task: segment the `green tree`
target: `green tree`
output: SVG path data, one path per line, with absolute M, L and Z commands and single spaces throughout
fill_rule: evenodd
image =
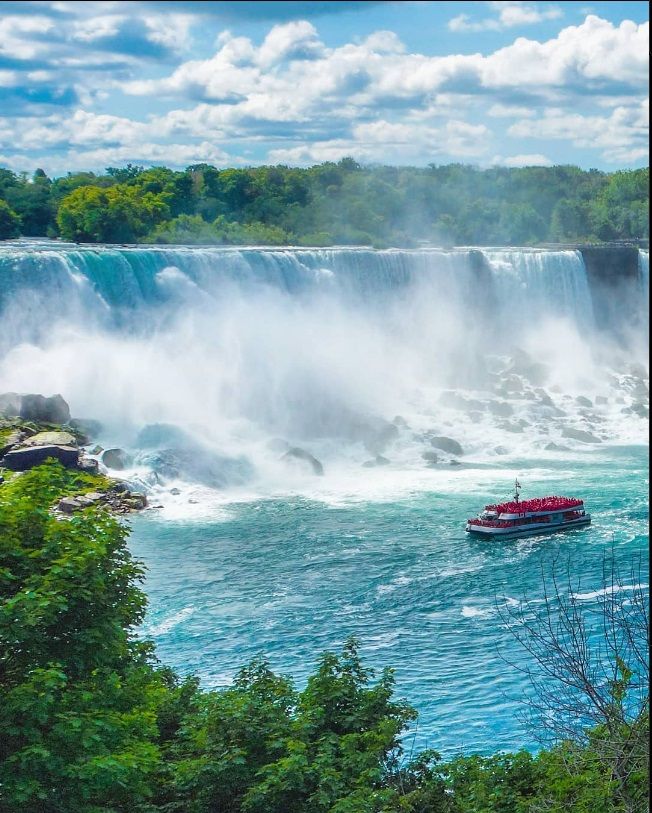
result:
M 156 711 L 165 686 L 151 665 L 151 646 L 137 641 L 133 632 L 143 615 L 146 599 L 136 583 L 142 578 L 142 567 L 132 559 L 126 546 L 127 529 L 105 513 L 90 509 L 65 522 L 52 516 L 50 506 L 68 485 L 71 474 L 54 463 L 20 475 L 0 489 L 0 749 L 0 809 L 3 813 L 20 809 L 28 813 L 88 813 L 135 810 L 151 796 L 150 778 L 158 765 Z
M 21 220 L 18 214 L 12 210 L 5 200 L 0 199 L 0 239 L 8 239 L 18 237 L 20 233 Z
M 134 186 L 119 184 L 108 188 L 102 188 L 95 186 L 83 186 L 76 189 L 64 198 L 60 204 L 57 216 L 57 222 L 61 235 L 64 239 L 80 242 L 134 242 L 152 230 L 156 224 L 169 217 L 169 208 L 160 195 L 148 191 L 144 193 Z

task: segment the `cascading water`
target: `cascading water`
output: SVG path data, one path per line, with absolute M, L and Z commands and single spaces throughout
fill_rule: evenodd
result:
M 500 624 L 496 606 L 541 596 L 540 568 L 568 555 L 586 596 L 600 583 L 603 547 L 622 557 L 646 550 L 646 502 L 647 362 L 638 319 L 629 332 L 598 323 L 592 305 L 593 290 L 580 254 L 574 251 L 167 248 L 119 248 L 15 243 L 0 246 L 0 391 L 63 393 L 76 417 L 98 418 L 104 426 L 100 444 L 122 445 L 135 456 L 134 468 L 122 474 L 143 484 L 155 509 L 133 519 L 132 550 L 147 563 L 150 609 L 145 633 L 156 639 L 159 658 L 183 672 L 196 671 L 208 685 L 224 685 L 246 660 L 263 651 L 275 669 L 303 680 L 318 652 L 338 646 L 351 632 L 359 635 L 367 662 L 396 667 L 398 689 L 421 713 L 418 743 L 446 752 L 522 747 L 529 742 L 515 715 L 523 687 L 520 675 L 493 655 L 499 646 L 513 664 L 523 656 Z M 506 496 L 517 473 L 527 496 L 566 492 L 584 498 L 595 519 L 587 531 L 515 542 L 494 548 L 464 538 L 464 520 L 484 504 Z M 638 282 L 648 285 L 648 254 L 640 253 Z M 320 477 L 308 454 L 324 465 Z
M 604 338 L 596 339 L 590 287 L 579 251 L 494 250 L 241 249 L 203 248 L 126 248 L 9 244 L 0 249 L 0 348 L 0 390 L 62 392 L 78 415 L 99 418 L 113 439 L 138 451 L 140 430 L 158 422 L 184 428 L 191 444 L 200 443 L 221 459 L 247 459 L 246 471 L 269 487 L 286 481 L 287 463 L 279 465 L 278 443 L 310 445 L 310 451 L 336 466 L 345 461 L 356 467 L 379 454 L 406 469 L 421 465 L 425 433 L 453 436 L 474 459 L 555 445 L 569 423 L 603 440 L 620 438 L 619 429 L 603 425 L 615 412 L 614 380 L 608 377 L 609 362 L 621 365 Z M 573 399 L 597 397 L 613 402 L 598 415 L 582 415 Z M 624 440 L 642 430 L 635 422 L 628 422 Z M 641 278 L 648 261 L 641 253 Z M 229 477 L 210 481 L 224 487 Z

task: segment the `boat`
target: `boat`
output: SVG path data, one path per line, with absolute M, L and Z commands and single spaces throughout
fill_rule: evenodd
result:
M 591 515 L 585 512 L 583 500 L 573 497 L 549 496 L 521 501 L 519 494 L 521 484 L 516 480 L 512 500 L 501 504 L 486 505 L 478 517 L 467 521 L 466 531 L 475 536 L 485 538 L 513 538 L 553 532 L 585 526 L 591 523 Z

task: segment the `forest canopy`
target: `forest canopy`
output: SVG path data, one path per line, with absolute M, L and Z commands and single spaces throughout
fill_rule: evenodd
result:
M 568 166 L 481 169 L 461 164 L 421 167 L 363 166 L 350 158 L 303 168 L 280 166 L 219 169 L 202 163 L 177 171 L 164 167 L 108 167 L 105 173 L 79 172 L 52 179 L 39 169 L 30 177 L 0 167 L 0 239 L 47 236 L 82 243 L 240 244 L 325 246 L 332 245 L 408 246 L 433 245 L 528 245 L 646 239 L 649 235 L 649 168 L 608 173 Z

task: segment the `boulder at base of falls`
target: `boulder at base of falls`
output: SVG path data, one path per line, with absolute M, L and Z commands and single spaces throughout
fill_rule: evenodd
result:
M 69 407 L 67 403 L 59 393 L 49 397 L 38 394 L 27 394 L 21 396 L 21 404 L 19 416 L 25 420 L 57 424 L 64 424 L 68 422 L 71 416 Z
M 575 403 L 579 406 L 589 408 L 593 407 L 592 401 L 588 398 L 584 396 L 577 396 L 575 399 Z
M 428 467 L 434 467 L 438 462 L 439 458 L 436 452 L 428 450 L 422 453 L 421 457 L 426 463 Z
M 311 454 L 305 450 L 299 447 L 291 447 L 286 453 L 282 455 L 281 459 L 286 461 L 293 460 L 297 460 L 304 461 L 310 465 L 312 472 L 316 475 L 323 475 L 324 471 L 322 463 Z
M 595 396 L 595 401 L 596 405 L 607 405 L 609 400 L 608 397 L 600 395 Z
M 374 459 L 368 460 L 363 463 L 363 467 L 369 468 L 387 465 L 391 462 L 388 459 L 381 455 L 377 455 Z
M 115 470 L 123 470 L 131 465 L 132 459 L 130 455 L 125 451 L 119 448 L 113 448 L 104 451 L 101 458 L 102 462 L 107 468 Z
M 429 436 L 430 443 L 433 447 L 454 455 L 463 455 L 464 453 L 460 443 L 450 437 L 444 436 Z
M 80 453 L 76 446 L 56 445 L 40 445 L 31 447 L 23 446 L 15 447 L 5 454 L 2 460 L 2 465 L 14 471 L 25 471 L 43 463 L 50 458 L 54 458 L 67 468 L 77 467 Z
M 571 439 L 586 443 L 601 443 L 601 439 L 587 431 L 569 427 L 562 427 L 562 436 Z
M 224 488 L 245 483 L 255 474 L 252 465 L 245 457 L 227 457 L 195 444 L 188 448 L 176 448 L 160 449 L 140 454 L 137 459 L 137 463 L 147 465 L 158 477 L 160 482 L 175 480 L 197 483 L 213 488 Z
M 568 447 L 563 445 L 559 445 L 553 442 L 550 442 L 545 445 L 544 449 L 548 451 L 569 451 Z

